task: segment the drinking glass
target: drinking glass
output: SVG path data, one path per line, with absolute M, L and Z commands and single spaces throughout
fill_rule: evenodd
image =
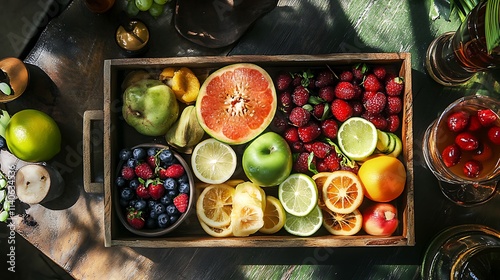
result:
M 485 36 L 485 18 L 487 1 L 481 1 L 468 15 L 456 32 L 448 32 L 438 37 L 432 41 L 428 48 L 426 56 L 426 67 L 429 74 L 435 81 L 443 85 L 450 86 L 458 85 L 467 82 L 475 73 L 496 68 L 500 65 L 500 49 L 496 48 L 490 53 L 488 53 Z
M 471 224 L 473 225 L 462 225 L 449 228 L 442 231 L 432 240 L 425 253 L 421 268 L 421 277 L 426 280 L 451 279 L 453 280 L 458 279 L 464 280 L 469 279 L 500 279 L 500 233 L 493 229 L 485 226 Z
M 479 95 L 463 97 L 450 104 L 441 114 L 437 119 L 430 124 L 425 133 L 423 140 L 423 152 L 424 158 L 428 167 L 437 178 L 442 192 L 447 198 L 459 205 L 466 206 L 471 206 L 480 204 L 486 202 L 494 196 L 498 184 L 500 169 L 500 146 L 490 142 L 487 134 L 489 129 L 494 126 L 500 126 L 500 120 L 498 117 L 500 105 L 499 100 L 491 97 Z M 454 166 L 447 167 L 443 159 L 442 153 L 445 148 L 455 143 L 458 133 L 448 130 L 448 117 L 453 113 L 463 111 L 470 115 L 477 115 L 477 111 L 481 109 L 491 109 L 497 116 L 495 123 L 488 127 L 483 127 L 471 133 L 477 138 L 480 145 L 487 145 L 490 149 L 492 155 L 487 158 L 478 159 L 477 150 L 471 151 L 461 151 L 460 161 Z M 478 176 L 471 178 L 466 176 L 463 171 L 465 162 L 473 159 L 480 162 L 482 169 Z

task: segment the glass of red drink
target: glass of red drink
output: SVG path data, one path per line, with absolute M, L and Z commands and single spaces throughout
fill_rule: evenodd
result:
M 447 198 L 460 205 L 469 206 L 480 204 L 489 200 L 495 194 L 499 179 L 500 169 L 500 101 L 494 98 L 480 95 L 475 95 L 461 98 L 450 104 L 432 124 L 426 130 L 423 141 L 423 153 L 426 164 L 439 181 L 441 190 Z

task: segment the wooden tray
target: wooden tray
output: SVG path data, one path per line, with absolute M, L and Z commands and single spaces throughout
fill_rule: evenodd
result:
M 412 101 L 411 84 L 411 61 L 409 53 L 365 53 L 359 54 L 298 55 L 259 56 L 195 57 L 122 59 L 106 60 L 104 64 L 104 201 L 105 204 L 104 217 L 105 246 L 153 247 L 157 248 L 176 247 L 332 247 L 387 246 L 411 246 L 415 245 L 413 169 Z M 214 238 L 205 233 L 198 222 L 195 211 L 190 216 L 175 232 L 161 237 L 151 238 L 136 236 L 125 229 L 117 218 L 112 199 L 115 190 L 113 186 L 118 160 L 118 153 L 121 148 L 148 142 L 164 143 L 164 139 L 141 136 L 123 121 L 121 114 L 121 84 L 126 74 L 133 70 L 143 69 L 159 74 L 163 68 L 170 66 L 185 66 L 191 68 L 202 82 L 213 71 L 226 65 L 241 62 L 257 63 L 272 75 L 280 70 L 299 71 L 327 66 L 333 69 L 345 68 L 361 62 L 369 64 L 382 64 L 394 69 L 405 79 L 404 100 L 401 136 L 404 148 L 402 158 L 407 170 L 407 179 L 405 191 L 396 201 L 400 225 L 395 234 L 389 237 L 378 237 L 367 235 L 343 236 L 334 236 L 322 228 L 314 235 L 308 238 L 292 236 L 283 230 L 273 235 L 256 234 L 249 237 L 221 238 Z

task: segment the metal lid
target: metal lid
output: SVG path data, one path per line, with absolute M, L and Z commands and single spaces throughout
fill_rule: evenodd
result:
M 134 52 L 140 50 L 146 46 L 149 40 L 149 31 L 146 25 L 140 21 L 136 20 L 130 20 L 128 23 L 120 25 L 116 32 L 116 41 L 121 48 L 125 50 Z

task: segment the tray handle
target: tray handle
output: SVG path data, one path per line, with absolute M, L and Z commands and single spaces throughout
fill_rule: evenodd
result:
M 91 154 L 91 127 L 92 121 L 101 121 L 105 118 L 102 110 L 88 110 L 84 112 L 83 119 L 83 157 L 84 163 L 83 172 L 84 188 L 85 192 L 90 193 L 103 193 L 104 184 L 101 182 L 93 182 L 91 169 L 92 165 Z

